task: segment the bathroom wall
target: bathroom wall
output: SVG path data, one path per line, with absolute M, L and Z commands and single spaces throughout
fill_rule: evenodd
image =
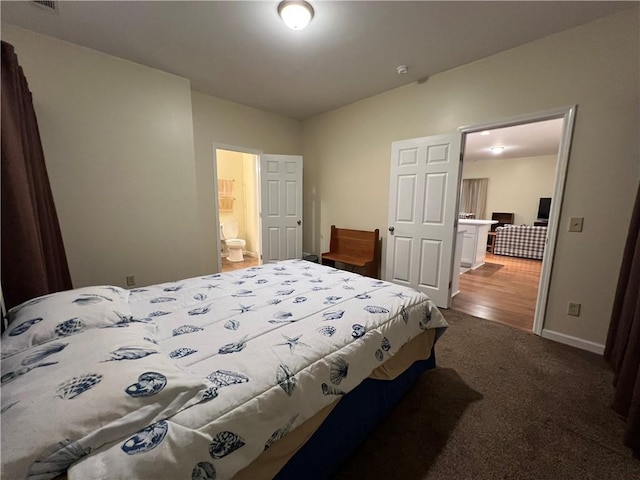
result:
M 220 225 L 228 220 L 233 219 L 238 223 L 238 238 L 242 239 L 246 239 L 244 191 L 244 180 L 243 153 L 223 150 L 217 150 L 217 169 L 218 179 L 229 179 L 233 180 L 233 195 L 234 199 L 233 206 L 233 212 L 230 213 L 220 212 Z M 217 207 L 217 198 L 216 200 L 216 209 Z
M 257 188 L 256 165 L 257 156 L 239 152 L 218 149 L 216 153 L 218 179 L 233 179 L 233 212 L 219 212 L 221 225 L 226 221 L 233 218 L 238 224 L 238 238 L 245 240 L 246 244 L 244 250 L 248 255 L 259 256 L 259 239 L 258 220 L 259 212 Z
M 256 175 L 256 166 L 257 156 L 248 154 L 242 154 L 243 160 L 245 203 L 245 226 L 246 236 L 245 238 L 246 244 L 245 251 L 259 257 L 259 240 L 258 221 L 259 223 L 258 193 Z

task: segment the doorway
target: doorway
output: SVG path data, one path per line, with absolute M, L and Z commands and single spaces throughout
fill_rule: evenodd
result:
M 212 207 L 217 232 L 214 236 L 214 245 L 219 272 L 290 259 L 302 259 L 302 209 L 303 205 L 302 186 L 303 157 L 298 155 L 266 154 L 258 150 L 219 144 L 213 144 L 213 188 L 215 203 Z M 229 244 L 227 235 L 222 239 L 224 222 L 233 220 L 237 229 L 224 229 L 238 240 Z M 230 249 L 242 245 L 241 251 Z M 220 158 L 225 166 L 219 168 Z M 232 162 L 226 163 L 224 158 L 230 158 Z M 237 171 L 242 167 L 242 175 Z
M 484 227 L 490 231 L 477 239 L 479 256 L 473 259 L 473 266 L 463 254 L 459 285 L 459 292 L 452 301 L 453 308 L 478 317 L 506 324 L 523 330 L 532 331 L 538 294 L 546 233 L 555 182 L 563 123 L 562 118 L 553 119 L 485 130 L 467 134 L 463 155 L 461 194 L 459 204 L 459 230 L 473 228 L 465 224 L 479 221 L 499 221 Z M 464 233 L 464 245 L 473 240 L 472 235 Z M 500 239 L 499 250 L 495 250 L 496 238 Z M 528 242 L 524 249 L 520 242 Z
M 225 272 L 259 265 L 261 256 L 259 209 L 259 195 L 258 180 L 259 156 L 253 153 L 223 148 L 215 148 L 215 156 L 218 218 L 219 254 L 221 268 L 220 271 Z
M 486 264 L 496 264 L 501 260 L 503 268 L 507 263 L 516 274 L 508 282 L 511 287 L 518 277 L 522 280 L 529 276 L 529 283 L 537 286 L 533 322 L 530 329 L 537 335 L 542 335 L 552 267 L 567 169 L 569 153 L 575 118 L 576 105 L 559 108 L 546 112 L 525 115 L 506 121 L 468 127 L 463 127 L 459 130 L 463 135 L 463 146 L 473 133 L 480 135 L 487 131 L 499 131 L 506 128 L 522 126 L 524 133 L 529 128 L 541 129 L 550 128 L 556 132 L 552 135 L 547 135 L 547 140 L 556 152 L 552 194 L 548 197 L 542 197 L 532 200 L 535 214 L 534 227 L 546 227 L 543 244 L 541 263 L 533 264 L 536 260 L 514 256 L 497 260 L 495 253 L 505 253 L 497 251 L 487 254 L 490 261 Z M 515 291 L 510 300 L 499 294 L 493 301 L 498 305 L 513 302 L 523 298 Z M 483 318 L 488 318 L 487 307 L 480 302 L 475 303 L 476 312 L 485 309 L 485 313 L 480 315 Z M 502 152 L 508 149 L 508 145 L 492 145 L 496 147 L 503 147 Z M 464 146 L 465 155 L 460 159 L 466 159 L 467 150 Z M 527 188 L 518 188 L 519 194 Z M 461 170 L 460 181 L 462 185 L 463 174 Z M 526 178 L 527 184 L 531 182 L 531 177 Z M 517 303 L 513 308 L 518 311 Z M 518 222 L 514 214 L 514 223 Z M 525 328 L 529 331 L 529 322 Z M 505 275 L 510 270 L 504 270 Z M 500 293 L 505 294 L 505 288 Z M 539 281 L 535 280 L 539 274 Z M 538 218 L 542 215 L 547 218 Z

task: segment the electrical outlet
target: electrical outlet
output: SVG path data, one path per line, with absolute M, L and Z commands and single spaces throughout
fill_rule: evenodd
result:
M 131 287 L 136 285 L 135 275 L 128 275 L 125 277 L 126 281 L 126 286 Z
M 580 316 L 581 303 L 577 303 L 569 302 L 567 311 L 568 315 L 577 316 L 575 317 Z
M 583 224 L 584 218 L 582 217 L 571 217 L 570 219 L 569 228 L 569 232 L 582 232 L 583 228 Z

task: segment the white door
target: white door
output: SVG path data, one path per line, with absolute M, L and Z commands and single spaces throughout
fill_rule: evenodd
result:
M 427 294 L 438 307 L 449 308 L 451 300 L 451 284 L 457 209 L 460 168 L 461 134 L 451 134 L 393 142 L 391 163 L 389 221 L 387 236 L 386 280 L 415 288 Z
M 262 154 L 260 161 L 262 253 L 262 263 L 268 263 L 288 259 L 302 259 L 302 173 L 303 159 L 299 156 Z

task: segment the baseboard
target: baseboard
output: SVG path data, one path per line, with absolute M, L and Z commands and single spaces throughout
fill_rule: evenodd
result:
M 543 328 L 541 336 L 544 338 L 585 350 L 601 355 L 603 355 L 605 349 L 604 345 L 599 344 L 575 337 L 546 329 Z

